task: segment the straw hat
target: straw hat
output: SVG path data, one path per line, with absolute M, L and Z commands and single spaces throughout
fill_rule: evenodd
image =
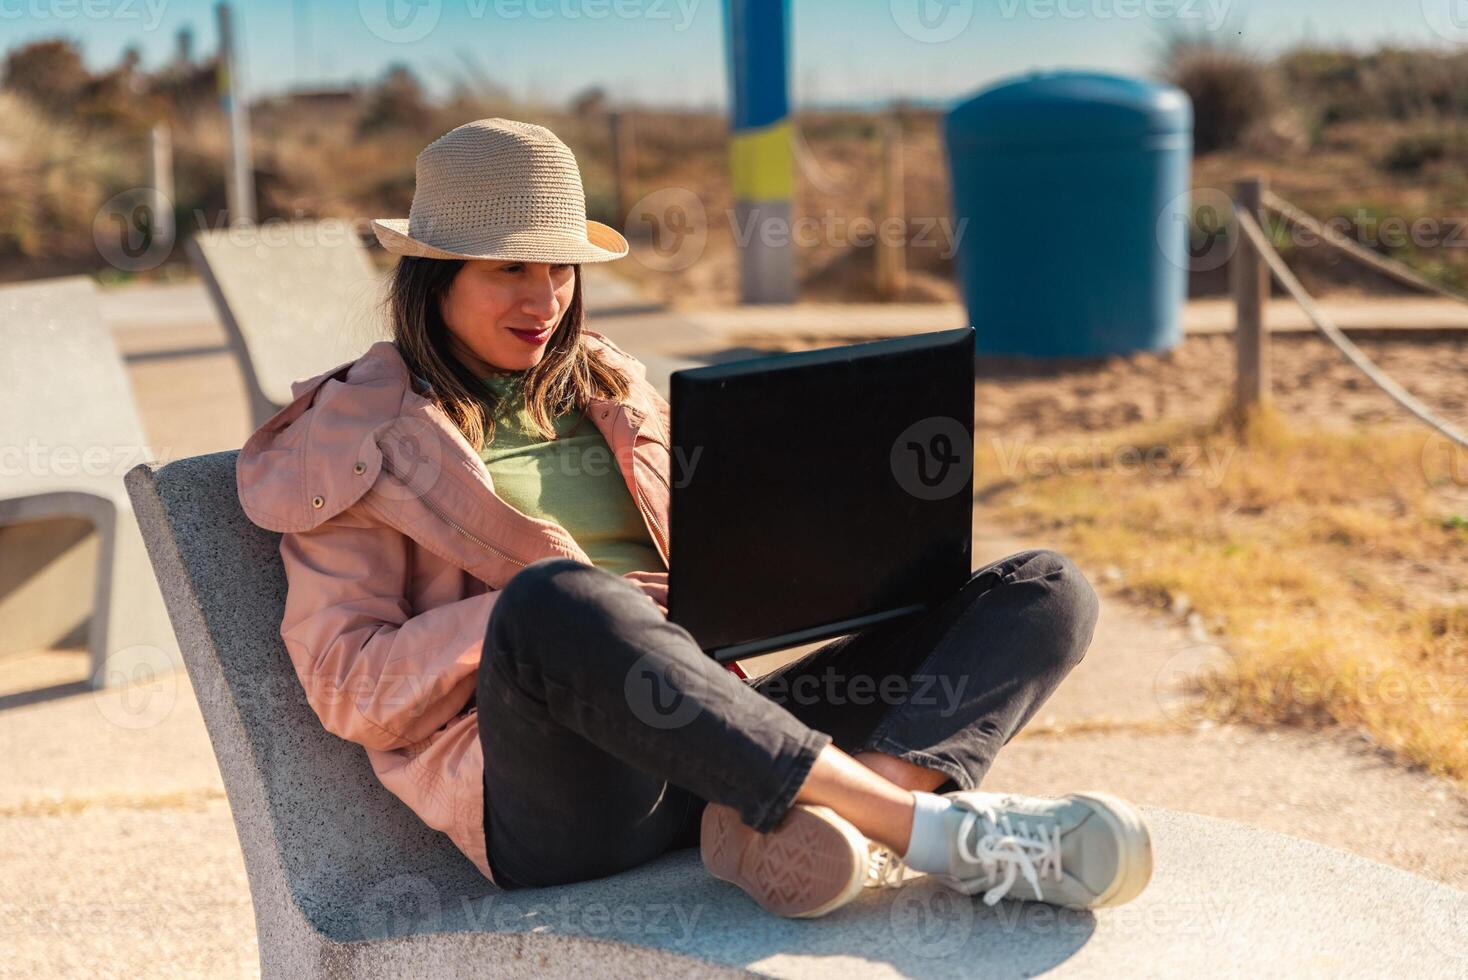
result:
M 628 254 L 628 242 L 616 229 L 586 218 L 584 191 L 577 162 L 569 148 L 549 130 L 541 126 L 499 117 L 462 124 L 431 143 L 416 158 L 416 185 L 408 219 L 378 219 L 371 222 L 379 243 L 392 254 L 444 259 L 492 259 L 555 263 L 606 262 Z

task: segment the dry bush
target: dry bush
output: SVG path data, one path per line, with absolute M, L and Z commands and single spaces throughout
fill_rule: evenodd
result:
M 126 155 L 126 144 L 101 133 L 56 121 L 16 94 L 0 91 L 0 256 L 29 259 L 59 259 L 96 253 L 91 237 L 93 221 L 102 204 L 115 193 L 141 183 L 141 159 L 133 160 Z
M 80 51 L 73 42 L 52 38 L 24 45 L 11 51 L 6 57 L 0 86 L 28 100 L 45 111 L 60 114 L 73 110 L 92 78 L 83 63 Z
M 1386 48 L 1370 53 L 1307 47 L 1292 51 L 1279 58 L 1278 70 L 1292 97 L 1312 106 L 1323 125 L 1366 119 L 1410 120 L 1425 117 L 1456 117 L 1468 114 L 1468 52 L 1421 49 Z
M 1269 67 L 1238 48 L 1204 40 L 1177 37 L 1170 42 L 1164 60 L 1164 76 L 1187 93 L 1192 100 L 1194 112 L 1194 145 L 1197 153 L 1205 154 L 1237 147 L 1274 116 L 1278 102 Z

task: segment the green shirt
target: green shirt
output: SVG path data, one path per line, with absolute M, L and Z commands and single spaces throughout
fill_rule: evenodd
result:
M 595 565 L 619 575 L 635 570 L 660 571 L 665 569 L 615 458 L 603 435 L 584 411 L 569 411 L 555 419 L 556 439 L 547 441 L 534 427 L 520 391 L 525 371 L 500 374 L 481 379 L 488 389 L 502 396 L 504 407 L 496 417 L 492 439 L 479 453 L 492 477 L 496 495 L 524 514 L 559 524 L 567 530 Z

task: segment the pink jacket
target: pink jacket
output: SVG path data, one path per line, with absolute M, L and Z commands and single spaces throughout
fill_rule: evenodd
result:
M 249 436 L 237 459 L 240 504 L 253 523 L 277 532 L 289 590 L 280 632 L 309 702 L 328 731 L 365 747 L 378 779 L 431 827 L 441 831 L 492 881 L 483 835 L 482 756 L 476 707 L 471 706 L 488 618 L 500 588 L 522 567 L 540 558 L 565 556 L 590 564 L 590 560 L 562 526 L 524 514 L 497 497 L 485 465 L 389 342 L 380 340 L 356 360 L 292 385 L 293 401 Z M 670 406 L 646 379 L 644 365 L 596 332 L 583 330 L 583 340 L 634 381 L 627 401 L 593 400 L 589 415 L 605 437 L 666 567 L 668 560 Z

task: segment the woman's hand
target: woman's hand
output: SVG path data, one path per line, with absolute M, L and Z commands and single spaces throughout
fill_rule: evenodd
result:
M 641 587 L 666 618 L 668 612 L 667 606 L 668 588 L 668 572 L 638 571 L 626 572 L 624 576 Z

